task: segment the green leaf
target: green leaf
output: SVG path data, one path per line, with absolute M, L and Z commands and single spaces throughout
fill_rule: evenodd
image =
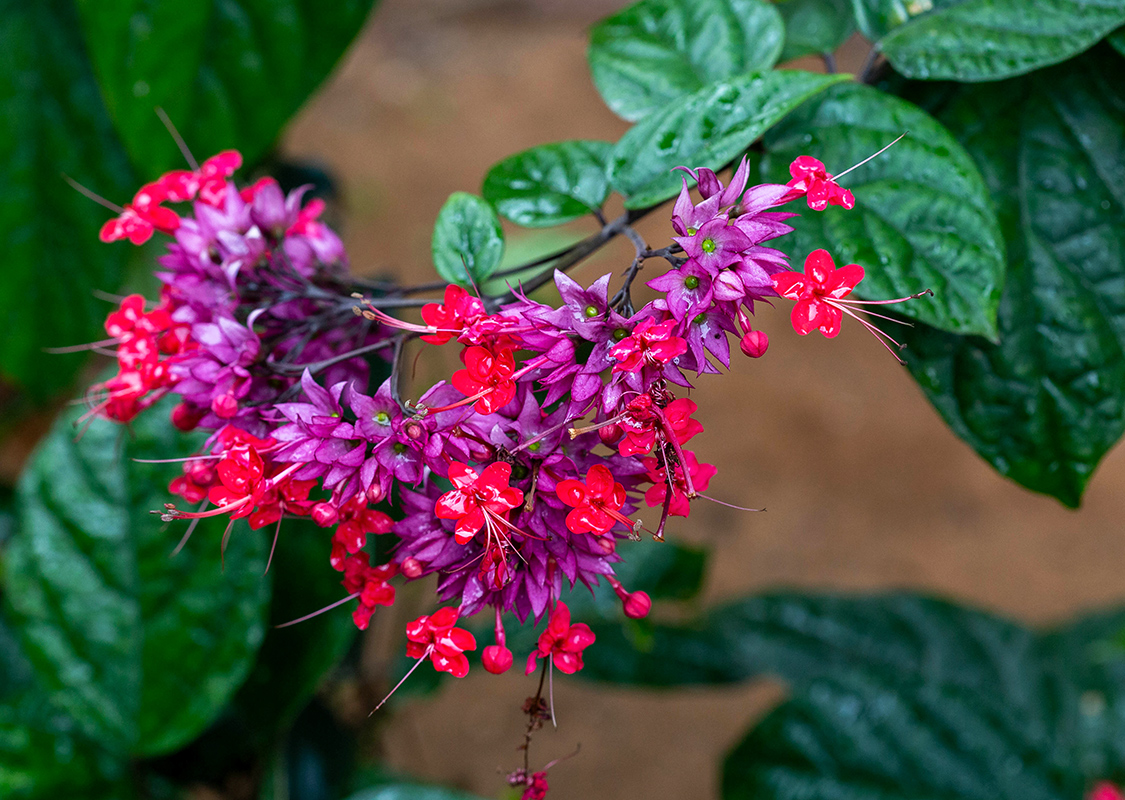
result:
M 851 0 L 855 19 L 862 34 L 874 43 L 890 31 L 912 20 L 932 12 L 960 4 L 966 0 Z
M 839 264 L 858 263 L 867 271 L 858 293 L 867 299 L 884 300 L 911 295 L 929 287 L 936 294 L 894 307 L 899 312 L 944 330 L 996 338 L 996 313 L 1004 280 L 1005 246 L 988 190 L 972 159 L 945 128 L 917 106 L 864 85 L 838 85 L 798 109 L 764 138 L 767 155 L 760 161 L 764 181 L 784 183 L 789 178 L 788 165 L 799 155 L 810 154 L 826 163 L 830 172 L 841 172 L 871 155 L 903 133 L 909 134 L 884 153 L 843 178 L 840 182 L 854 193 L 857 205 L 851 211 L 834 206 L 822 212 L 803 209 L 800 217 L 788 221 L 796 230 L 777 241 L 798 266 L 813 249 L 826 248 Z
M 11 629 L 4 614 L 0 614 L 0 795 L 8 800 L 46 800 L 66 796 L 95 797 L 108 792 L 114 786 L 118 797 L 128 797 L 127 787 L 118 784 L 126 779 L 128 764 L 81 735 L 73 721 L 55 705 L 53 698 L 38 685 L 32 668 L 20 650 L 15 631 Z
M 188 456 L 200 440 L 178 433 L 167 420 L 168 402 L 143 414 L 130 430 L 99 419 L 75 442 L 77 410 L 61 418 L 32 458 L 17 491 L 19 529 L 6 548 L 5 569 L 6 590 L 27 654 L 44 684 L 87 734 L 119 752 L 145 756 L 171 751 L 196 736 L 216 715 L 242 681 L 263 638 L 269 583 L 263 576 L 267 545 L 262 532 L 235 529 L 221 567 L 219 549 L 226 518 L 203 520 L 179 555 L 169 557 L 185 524 L 170 530 L 149 512 L 167 502 L 167 481 L 181 472 L 177 463 L 140 463 L 134 459 L 166 459 Z
M 896 689 L 858 675 L 816 683 L 772 713 L 733 750 L 724 763 L 721 797 L 725 800 L 795 800 L 813 797 L 850 798 L 854 800 L 886 800 L 890 798 L 957 798 L 965 800 L 1057 800 L 1082 796 L 1084 786 L 1079 764 L 1051 764 L 1047 742 L 1030 734 L 1016 715 L 989 696 L 935 685 Z
M 777 7 L 785 23 L 785 45 L 780 57 L 783 62 L 806 55 L 832 53 L 855 31 L 855 23 L 849 0 L 778 0 Z
M 303 617 L 344 597 L 339 574 L 327 563 L 332 541 L 330 532 L 319 528 L 307 520 L 287 520 L 283 525 L 270 569 L 273 580 L 273 596 L 270 608 L 269 628 L 252 670 L 232 701 L 232 706 L 258 749 L 265 749 L 289 726 L 312 697 L 322 679 L 343 657 L 358 632 L 350 615 L 343 608 L 285 628 L 273 627 Z
M 912 78 L 931 80 L 947 79 L 965 82 L 990 81 L 1019 75 L 1066 60 L 1084 51 L 1125 22 L 1125 0 L 1037 0 L 1032 11 L 1025 0 L 967 0 L 923 16 L 890 32 L 878 42 L 878 48 L 898 71 Z
M 958 90 L 936 115 L 951 128 L 978 163 L 997 203 L 1009 253 L 1008 276 L 999 311 L 1000 344 L 946 334 L 921 326 L 905 332 L 907 366 L 951 428 L 1002 474 L 1033 490 L 1053 495 L 1068 506 L 1077 506 L 1094 467 L 1125 430 L 1125 281 L 1121 280 L 1125 238 L 1125 174 L 1121 169 L 1125 124 L 1125 93 L 1096 56 L 1022 80 Z
M 598 23 L 592 30 L 588 58 L 594 82 L 610 109 L 627 120 L 636 121 L 671 102 L 711 84 L 749 72 L 769 70 L 778 60 L 784 41 L 784 27 L 778 10 L 762 0 L 643 0 Z
M 1107 37 L 1108 43 L 1120 54 L 1125 56 L 1125 28 L 1120 28 Z
M 680 190 L 682 175 L 672 171 L 675 166 L 722 168 L 768 129 L 805 101 L 835 84 L 850 78 L 846 75 L 819 75 L 797 70 L 778 70 L 760 74 L 751 74 L 709 85 L 695 93 L 674 102 L 630 129 L 613 148 L 609 168 L 610 184 L 626 197 L 625 208 L 635 209 L 652 206 L 672 197 Z
M 133 175 L 107 116 L 85 54 L 72 4 L 63 0 L 48 0 L 32 3 L 4 3 L 0 19 L 0 115 L 4 119 L 0 139 L 0 237 L 6 263 L 0 281 L 0 315 L 5 321 L 5 333 L 0 339 L 0 377 L 19 384 L 40 399 L 67 386 L 84 359 L 80 354 L 43 356 L 42 347 L 80 344 L 97 339 L 108 306 L 93 296 L 94 289 L 114 291 L 121 282 L 127 246 L 110 247 L 98 242 L 98 229 L 112 214 L 72 189 L 62 178 L 63 173 L 99 193 L 119 201 L 135 188 Z
M 348 800 L 481 800 L 478 796 L 448 788 L 409 783 L 392 783 L 363 790 L 349 796 Z
M 482 189 L 483 197 L 503 216 L 520 225 L 528 227 L 546 227 L 562 224 L 599 210 L 610 192 L 605 166 L 612 145 L 599 141 L 578 140 L 538 146 L 509 157 L 492 167 L 485 177 Z
M 373 4 L 372 0 L 339 0 L 328 9 L 307 0 L 198 0 L 186 3 L 175 0 L 126 0 L 112 3 L 78 0 L 85 38 L 106 104 L 135 166 L 148 178 L 171 168 L 185 166 L 173 141 L 153 110 L 162 106 L 200 160 L 226 148 L 239 149 L 250 163 L 257 159 L 272 145 L 287 120 L 327 76 L 362 25 Z
M 495 212 L 487 202 L 478 196 L 462 192 L 454 192 L 442 207 L 435 223 L 432 241 L 432 254 L 436 270 L 442 279 L 463 286 L 480 285 L 488 278 L 500 263 L 504 247 L 504 235 Z
M 868 674 L 954 684 L 977 688 L 1007 682 L 1014 686 L 1013 704 L 1019 704 L 1018 688 L 1010 679 L 1022 673 L 1035 639 L 1026 629 L 1000 618 L 938 600 L 906 594 L 865 596 L 776 593 L 746 598 L 715 608 L 696 620 L 677 625 L 651 624 L 639 650 L 618 627 L 607 624 L 594 626 L 599 642 L 585 653 L 584 677 L 612 682 L 661 686 L 731 683 L 769 674 L 798 685 L 860 669 Z

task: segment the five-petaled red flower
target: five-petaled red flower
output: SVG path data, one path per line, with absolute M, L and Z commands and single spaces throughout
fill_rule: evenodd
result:
M 446 287 L 443 304 L 432 303 L 424 305 L 421 310 L 422 317 L 429 326 L 438 329 L 437 332 L 419 337 L 424 341 L 438 345 L 446 343 L 468 324 L 485 315 L 483 302 L 459 286 L 452 284 Z
M 101 241 L 107 243 L 126 238 L 135 245 L 142 244 L 150 239 L 155 229 L 168 234 L 179 228 L 180 218 L 175 212 L 159 204 L 168 199 L 166 190 L 159 181 L 143 185 L 134 197 L 132 203 L 126 205 L 119 216 L 107 221 L 100 230 L 99 237 Z
M 525 675 L 535 671 L 538 658 L 551 658 L 558 669 L 567 674 L 573 674 L 583 668 L 582 650 L 594 643 L 596 637 L 588 625 L 581 623 L 570 624 L 570 610 L 560 599 L 551 613 L 547 627 L 539 637 L 536 650 L 531 653 L 528 660 Z
M 672 332 L 676 325 L 675 319 L 659 323 L 650 317 L 641 321 L 630 334 L 611 348 L 609 355 L 617 361 L 612 368 L 614 372 L 635 372 L 647 365 L 665 364 L 674 358 L 687 352 L 687 342 L 683 338 L 675 336 Z
M 516 394 L 514 354 L 511 349 L 503 348 L 495 354 L 487 348 L 479 346 L 471 346 L 462 351 L 461 358 L 466 367 L 454 373 L 451 380 L 454 387 L 469 398 L 476 398 L 474 408 L 478 413 L 486 415 L 493 413 L 510 402 Z
M 565 504 L 572 507 L 566 518 L 567 528 L 577 534 L 590 533 L 601 535 L 608 533 L 619 520 L 631 529 L 634 524 L 619 512 L 627 499 L 623 485 L 616 482 L 610 470 L 602 464 L 596 464 L 588 470 L 585 483 L 574 479 L 563 480 L 556 486 L 556 494 Z
M 843 309 L 839 301 L 848 295 L 864 277 L 864 269 L 853 263 L 837 269 L 831 256 L 824 250 L 815 250 L 805 260 L 805 274 L 794 272 L 779 273 L 773 277 L 774 288 L 781 296 L 798 301 L 791 312 L 791 319 L 795 330 L 803 336 L 818 328 L 827 338 L 838 336 L 841 328 Z
M 850 191 L 841 187 L 826 170 L 822 162 L 810 156 L 800 156 L 790 164 L 791 180 L 786 184 L 794 189 L 787 198 L 794 199 L 806 194 L 809 208 L 820 211 L 825 209 L 828 204 L 839 205 L 846 209 L 854 208 L 854 197 Z
M 441 496 L 436 503 L 435 512 L 439 518 L 457 520 L 454 537 L 459 544 L 466 544 L 489 522 L 498 518 L 506 520 L 507 513 L 525 500 L 523 493 L 519 488 L 509 487 L 512 466 L 505 462 L 493 462 L 479 474 L 463 463 L 454 462 L 450 464 L 448 476 L 455 488 Z
M 630 456 L 649 453 L 657 441 L 658 433 L 665 439 L 670 432 L 679 444 L 684 444 L 703 429 L 702 423 L 690 417 L 698 408 L 696 403 L 688 398 L 679 398 L 668 404 L 663 410 L 663 425 L 653 405 L 651 395 L 643 394 L 628 403 L 626 412 L 619 423 L 625 435 L 618 447 L 621 456 Z
M 458 612 L 455 607 L 449 606 L 440 609 L 431 615 L 421 617 L 406 626 L 407 643 L 407 656 L 411 658 L 430 658 L 436 670 L 450 673 L 459 679 L 469 672 L 469 662 L 463 652 L 476 649 L 475 637 L 468 631 L 454 626 L 458 619 Z

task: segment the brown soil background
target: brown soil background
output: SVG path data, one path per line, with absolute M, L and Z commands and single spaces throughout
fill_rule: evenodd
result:
M 1114 449 L 1091 482 L 1082 511 L 1070 512 L 1051 499 L 1031 494 L 999 476 L 948 430 L 904 370 L 857 325 L 847 325 L 838 341 L 793 335 L 784 312 L 764 308 L 758 319 L 772 337 L 768 356 L 756 362 L 736 357 L 732 375 L 702 380 L 694 395 L 708 430 L 693 443 L 702 458 L 720 466 L 711 493 L 740 504 L 768 506 L 766 514 L 745 514 L 702 502 L 671 534 L 714 549 L 705 599 L 711 602 L 769 588 L 872 590 L 904 588 L 934 593 L 1040 623 L 1125 597 L 1125 536 L 1121 536 L 1125 450 Z M 610 0 L 545 0 L 507 3 L 482 0 L 386 0 L 338 71 L 289 128 L 282 147 L 289 156 L 326 163 L 342 183 L 346 241 L 356 270 L 392 273 L 415 282 L 433 279 L 428 245 L 432 222 L 449 192 L 478 191 L 486 169 L 503 157 L 536 144 L 572 138 L 617 139 L 628 127 L 600 102 L 585 64 L 587 29 L 621 5 Z M 560 729 L 539 735 L 533 746 L 533 765 L 581 748 L 581 754 L 551 770 L 552 798 L 715 798 L 720 758 L 778 697 L 777 688 L 757 684 L 734 689 L 651 692 L 595 686 L 571 679 L 555 682 Z M 498 770 L 517 767 L 522 720 L 518 707 L 535 686 L 517 670 L 497 679 L 478 668 L 434 697 L 404 704 L 382 729 L 374 749 L 394 768 L 493 797 L 502 788 Z M 606 269 L 624 270 L 632 248 L 622 243 L 576 275 L 589 283 Z M 641 226 L 650 243 L 666 241 L 668 214 L 660 212 Z M 852 41 L 841 58 L 842 70 L 857 69 L 863 44 Z M 510 248 L 534 248 L 535 234 L 511 229 Z M 375 637 L 394 640 L 398 632 L 384 630 Z

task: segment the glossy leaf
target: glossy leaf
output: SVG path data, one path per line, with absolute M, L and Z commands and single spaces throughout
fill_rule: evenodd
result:
M 612 144 L 598 141 L 577 140 L 539 146 L 511 156 L 492 167 L 484 179 L 482 194 L 502 216 L 524 227 L 546 227 L 561 224 L 600 210 L 609 192 L 606 164 Z
M 905 594 L 864 596 L 776 593 L 748 597 L 716 608 L 697 619 L 680 624 L 655 624 L 648 627 L 640 649 L 635 648 L 636 639 L 610 623 L 596 626 L 597 646 L 586 650 L 583 677 L 614 682 L 661 686 L 732 683 L 770 674 L 797 685 L 859 669 L 870 675 L 893 676 L 974 687 L 991 686 L 1021 672 L 1035 643 L 1033 635 L 1024 628 L 997 617 L 937 600 Z
M 642 0 L 595 25 L 592 31 L 588 57 L 593 80 L 610 109 L 627 120 L 637 121 L 674 100 L 695 92 L 708 84 L 749 72 L 767 70 L 775 64 L 782 50 L 785 30 L 778 10 L 762 0 Z
M 348 800 L 482 800 L 477 796 L 449 788 L 401 782 L 395 782 L 366 789 L 349 796 Z
M 6 323 L 0 342 L 0 377 L 20 385 L 39 398 L 66 388 L 83 359 L 81 355 L 43 355 L 42 348 L 79 344 L 105 337 L 100 328 L 108 306 L 93 296 L 94 290 L 116 291 L 122 279 L 126 249 L 109 247 L 97 241 L 99 228 L 112 214 L 70 187 L 60 176 L 65 173 L 82 185 L 118 201 L 135 189 L 131 168 L 117 140 L 89 66 L 72 4 L 63 0 L 48 0 L 32 3 L 7 3 L 0 17 L 0 115 L 4 119 L 0 141 L 0 243 L 3 247 L 5 265 L 0 280 L 0 316 Z
M 97 797 L 130 796 L 125 781 L 128 766 L 126 761 L 106 751 L 97 744 L 81 735 L 75 723 L 56 706 L 51 696 L 37 682 L 33 669 L 21 652 L 15 631 L 11 629 L 4 614 L 0 614 L 0 796 L 10 800 L 50 800 L 65 796 Z
M 874 42 L 880 39 L 890 31 L 910 21 L 924 16 L 928 13 L 960 4 L 966 0 L 851 0 L 855 19 L 859 29 L 865 37 Z
M 760 74 L 751 74 L 709 85 L 695 93 L 674 102 L 630 129 L 613 148 L 609 168 L 610 183 L 626 197 L 625 207 L 632 209 L 652 206 L 676 195 L 681 188 L 682 174 L 672 171 L 676 166 L 720 168 L 732 160 L 768 129 L 804 102 L 834 84 L 849 79 L 847 75 L 821 75 L 795 70 L 779 70 Z
M 1031 489 L 1053 495 L 1067 505 L 1076 507 L 1095 466 L 1125 430 L 1125 282 L 1121 281 L 1125 236 L 1125 173 L 1121 168 L 1125 138 L 1125 93 L 1096 56 L 1019 81 L 961 89 L 937 113 L 974 156 L 997 202 L 1009 252 L 1007 283 L 999 311 L 1000 345 L 945 334 L 923 326 L 905 332 L 907 366 L 951 428 L 1002 474 Z
M 1020 717 L 989 696 L 936 685 L 894 687 L 857 675 L 817 682 L 765 718 L 730 754 L 724 764 L 721 795 L 724 800 L 793 800 L 812 797 L 844 797 L 860 800 L 895 798 L 962 798 L 966 800 L 1058 800 L 1081 796 L 1086 788 L 1079 764 L 1052 764 L 1049 741 L 1030 736 Z
M 854 193 L 857 205 L 851 211 L 833 206 L 822 212 L 812 211 L 800 200 L 786 208 L 802 214 L 788 221 L 796 231 L 776 241 L 799 269 L 807 254 L 818 248 L 828 249 L 838 264 L 859 263 L 867 272 L 856 292 L 867 299 L 882 300 L 911 295 L 928 288 L 935 294 L 895 307 L 899 312 L 944 330 L 996 338 L 996 312 L 1004 279 L 1005 247 L 989 192 L 972 159 L 943 126 L 915 105 L 861 84 L 838 85 L 803 106 L 765 136 L 766 155 L 761 162 L 763 181 L 782 183 L 789 179 L 788 165 L 798 156 L 808 154 L 822 160 L 833 174 L 845 171 L 906 132 L 906 137 L 878 157 L 842 178 L 840 183 Z
M 851 36 L 855 29 L 855 22 L 849 0 L 780 0 L 776 6 L 783 19 L 785 27 L 785 42 L 780 60 L 785 61 L 812 54 L 832 53 Z
M 479 285 L 489 277 L 499 264 L 503 254 L 504 236 L 495 212 L 487 202 L 478 196 L 456 191 L 444 204 L 435 223 L 432 241 L 432 254 L 436 270 L 442 279 L 464 286 Z
M 299 712 L 309 701 L 323 678 L 343 657 L 358 632 L 347 609 L 342 608 L 284 628 L 274 627 L 302 617 L 341 599 L 346 594 L 340 584 L 341 575 L 329 566 L 328 557 L 331 547 L 331 531 L 319 528 L 307 520 L 287 520 L 283 525 L 270 569 L 273 580 L 273 596 L 270 607 L 269 628 L 252 670 L 232 701 L 232 707 L 250 734 L 255 748 L 264 749 L 293 722 Z
M 909 77 L 928 80 L 989 81 L 1020 75 L 1065 60 L 1083 52 L 1125 22 L 1125 0 L 1039 0 L 1031 9 L 1025 0 L 967 0 L 918 18 L 893 30 L 879 41 L 878 47 L 896 69 Z
M 373 4 L 372 0 L 342 0 L 332 3 L 330 14 L 319 4 L 305 0 L 201 0 L 185 3 L 174 0 L 126 0 L 112 3 L 78 0 L 85 40 L 109 111 L 134 164 L 148 180 L 170 168 L 184 168 L 183 158 L 153 109 L 162 106 L 200 160 L 226 148 L 240 149 L 249 163 L 257 160 L 273 144 L 285 122 L 327 76 L 362 25 Z
M 203 521 L 178 556 L 169 557 L 186 523 L 167 527 L 149 512 L 167 502 L 167 481 L 179 473 L 179 464 L 145 464 L 133 460 L 187 456 L 196 444 L 170 426 L 166 402 L 137 419 L 130 430 L 98 419 L 75 441 L 75 412 L 63 416 L 37 450 L 20 483 L 17 496 L 19 527 L 5 552 L 6 594 L 13 608 L 26 652 L 41 680 L 86 734 L 117 751 L 145 755 L 167 752 L 189 741 L 211 722 L 247 674 L 264 633 L 269 581 L 263 577 L 266 549 L 263 533 L 236 526 L 225 554 L 225 570 L 220 563 L 219 544 L 227 521 L 222 518 Z

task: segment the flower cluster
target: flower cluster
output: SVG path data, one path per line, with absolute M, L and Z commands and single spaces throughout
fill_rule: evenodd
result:
M 349 276 L 341 240 L 319 219 L 323 202 L 304 202 L 304 188 L 285 194 L 271 178 L 238 190 L 232 178 L 242 159 L 230 151 L 149 184 L 102 231 L 102 239 L 143 242 L 157 230 L 172 236 L 157 276 L 164 283 L 159 302 L 150 309 L 138 294 L 125 298 L 105 323 L 119 362 L 119 374 L 97 388 L 93 411 L 124 423 L 168 392 L 180 397 L 171 417 L 179 429 L 205 429 L 211 435 L 169 488 L 195 510 L 168 505 L 160 513 L 168 520 L 224 515 L 259 528 L 301 515 L 334 532 L 325 541 L 325 559 L 338 571 L 357 626 L 365 629 L 377 608 L 395 603 L 395 583 L 433 576 L 443 607 L 408 624 L 408 655 L 458 677 L 466 675 L 477 640 L 457 622 L 490 606 L 495 614 L 495 643 L 482 648 L 485 669 L 498 674 L 513 666 L 502 615 L 549 622 L 526 661 L 529 673 L 543 660 L 567 674 L 581 669 L 594 632 L 570 619 L 564 588 L 608 582 L 631 619 L 648 615 L 652 600 L 642 591 L 629 592 L 614 575 L 624 542 L 647 530 L 661 540 L 669 516 L 687 516 L 717 470 L 685 446 L 704 430 L 695 402 L 682 394 L 696 377 L 731 368 L 730 333 L 754 359 L 767 352 L 768 336 L 750 326 L 756 302 L 784 297 L 794 299 L 795 330 L 835 336 L 863 270 L 853 264 L 837 270 L 823 250 L 809 255 L 805 274 L 790 271 L 786 256 L 766 243 L 790 231 L 782 206 L 806 195 L 811 208 L 855 203 L 814 158 L 797 159 L 790 184 L 749 186 L 745 159 L 725 186 L 710 169 L 687 170 L 672 214 L 673 242 L 658 252 L 641 247 L 620 291 L 610 295 L 611 274 L 584 286 L 559 270 L 553 276 L 561 301 L 556 307 L 532 299 L 517 288 L 504 298 L 480 298 L 455 285 L 430 302 L 412 299 L 417 290 Z M 403 398 L 402 355 L 412 338 L 433 346 L 459 345 L 462 368 L 411 400 Z M 636 310 L 629 288 L 643 259 L 663 258 L 671 268 L 646 284 L 660 296 Z M 387 562 L 373 565 L 366 547 L 370 536 L 394 536 Z M 637 515 L 644 506 L 660 509 L 657 525 L 648 530 Z M 404 320 L 395 310 L 421 304 L 421 322 Z M 700 200 L 692 200 L 688 177 L 699 186 Z

